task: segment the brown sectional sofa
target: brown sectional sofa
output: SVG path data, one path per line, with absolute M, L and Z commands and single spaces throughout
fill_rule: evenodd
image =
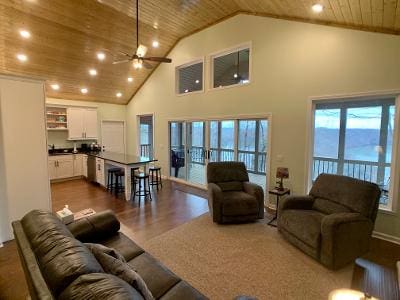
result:
M 98 243 L 117 250 L 138 273 L 142 277 L 155 299 L 183 299 L 187 300 L 194 299 L 199 300 L 208 298 L 174 274 L 120 231 L 120 223 L 111 211 L 102 212 L 74 222 L 66 227 L 56 216 L 49 212 L 34 210 L 23 217 L 20 221 L 16 221 L 12 224 L 18 249 L 32 299 L 78 299 L 89 293 L 92 299 L 104 298 L 109 299 L 143 299 L 142 295 L 129 284 L 115 276 L 105 273 L 94 256 L 83 243 Z

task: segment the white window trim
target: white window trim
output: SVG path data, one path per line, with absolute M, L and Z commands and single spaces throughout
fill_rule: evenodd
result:
M 216 52 L 210 54 L 209 57 L 209 61 L 210 67 L 209 71 L 210 76 L 209 77 L 210 79 L 207 91 L 216 91 L 225 89 L 235 87 L 247 86 L 251 84 L 252 80 L 252 42 L 250 41 L 245 43 L 241 44 Z M 220 87 L 214 87 L 214 59 L 223 56 L 240 51 L 245 49 L 249 49 L 249 75 L 248 82 L 246 83 L 238 83 Z
M 201 58 L 194 59 L 187 62 L 179 65 L 175 67 L 175 95 L 178 96 L 184 96 L 202 93 L 204 93 L 205 89 L 205 57 L 201 57 Z M 202 79 L 201 77 L 202 83 L 202 88 L 201 90 L 184 93 L 179 93 L 179 70 L 182 68 L 188 67 L 192 65 L 199 64 L 197 63 L 202 63 Z
M 314 126 L 315 122 L 314 117 L 315 108 L 317 103 L 339 102 L 372 100 L 382 97 L 386 98 L 391 97 L 395 98 L 395 114 L 393 138 L 393 144 L 391 164 L 391 183 L 389 193 L 388 206 L 380 205 L 378 211 L 389 214 L 395 214 L 398 208 L 400 197 L 399 192 L 400 194 L 400 172 L 396 171 L 400 169 L 400 90 L 391 90 L 389 91 L 382 91 L 362 93 L 313 97 L 309 98 L 307 110 L 306 150 L 305 167 L 307 177 L 305 186 L 304 193 L 308 194 L 312 185 L 312 166 L 313 156 L 314 134 Z

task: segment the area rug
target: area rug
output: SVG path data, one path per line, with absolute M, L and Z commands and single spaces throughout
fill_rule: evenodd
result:
M 282 238 L 275 228 L 267 225 L 265 221 L 248 224 L 236 225 L 215 225 L 208 214 L 204 215 L 152 239 L 142 244 L 145 249 L 178 275 L 211 299 L 231 299 L 239 295 L 248 295 L 262 299 L 328 299 L 329 292 L 337 288 L 350 287 L 353 265 L 337 271 L 330 271 L 291 245 Z

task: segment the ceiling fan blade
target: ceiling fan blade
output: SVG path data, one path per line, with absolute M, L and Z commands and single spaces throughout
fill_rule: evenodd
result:
M 171 63 L 173 61 L 169 58 L 161 57 L 144 57 L 141 59 L 145 60 L 157 62 L 167 63 Z
M 146 55 L 147 51 L 147 47 L 141 44 L 140 44 L 137 49 L 136 51 L 136 55 L 139 57 L 144 57 Z
M 149 63 L 143 60 L 142 59 L 143 66 L 147 69 L 152 69 L 153 67 L 154 66 Z
M 127 60 L 115 61 L 111 64 L 119 64 L 129 62 L 132 60 L 130 59 L 125 59 Z

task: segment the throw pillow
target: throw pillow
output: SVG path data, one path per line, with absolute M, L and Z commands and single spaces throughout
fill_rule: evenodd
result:
M 87 243 L 85 244 L 88 248 L 93 254 L 99 262 L 103 268 L 105 272 L 112 274 L 127 282 L 141 293 L 145 300 L 153 300 L 154 298 L 151 292 L 142 278 L 129 264 L 127 264 L 123 256 L 114 249 L 106 247 L 100 244 Z

